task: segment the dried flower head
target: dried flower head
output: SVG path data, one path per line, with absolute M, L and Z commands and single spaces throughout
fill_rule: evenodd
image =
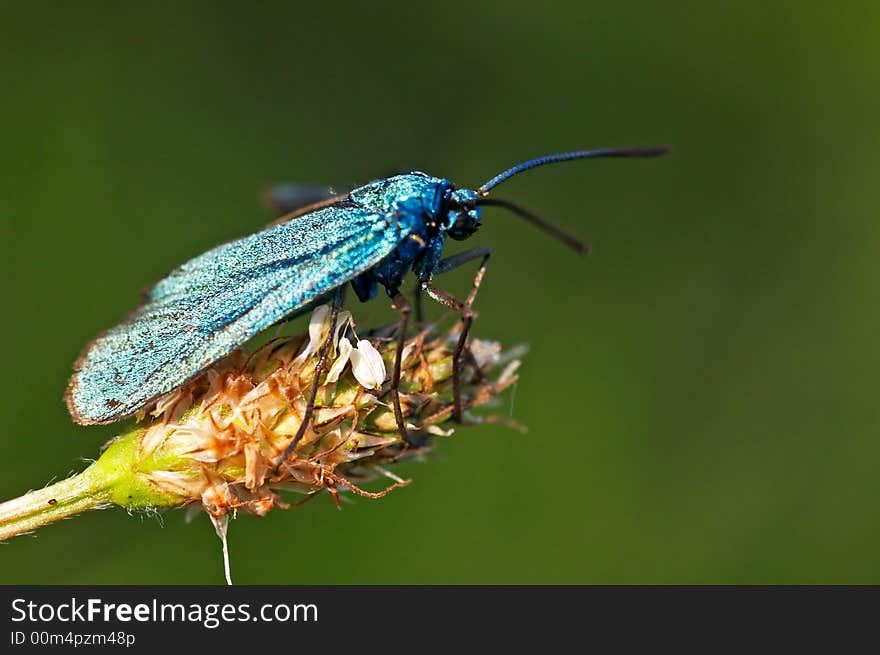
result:
M 200 376 L 160 399 L 129 431 L 110 442 L 101 457 L 82 474 L 0 505 L 0 540 L 83 510 L 117 504 L 132 510 L 199 504 L 209 513 L 224 544 L 228 516 L 239 510 L 262 516 L 275 507 L 287 508 L 280 492 L 299 492 L 307 499 L 326 489 L 337 501 L 340 488 L 374 499 L 409 483 L 386 469 L 392 462 L 428 452 L 435 437 L 452 435 L 452 359 L 460 328 L 459 324 L 442 334 L 429 327 L 405 340 L 399 389 L 404 420 L 412 434 L 409 444 L 402 440 L 390 401 L 389 374 L 396 355 L 396 340 L 387 329 L 357 339 L 349 312 L 339 312 L 335 330 L 330 329 L 329 308 L 321 305 L 312 314 L 307 335 L 273 339 L 249 355 L 238 351 L 207 369 Z M 487 404 L 516 380 L 517 352 L 503 354 L 499 343 L 472 339 L 461 381 L 462 397 L 467 409 Z M 330 339 L 330 363 L 322 377 L 310 426 L 284 462 L 275 466 L 300 428 L 323 345 Z M 381 475 L 392 483 L 378 492 L 365 491 L 360 485 Z M 465 412 L 465 424 L 481 420 L 470 412 Z
M 378 497 L 408 483 L 387 471 L 384 465 L 429 449 L 432 435 L 450 434 L 441 427 L 451 417 L 452 357 L 458 326 L 441 336 L 428 329 L 405 341 L 401 370 L 401 404 L 405 421 L 413 431 L 422 430 L 429 438 L 418 437 L 418 446 L 402 441 L 390 403 L 388 373 L 395 356 L 396 340 L 379 337 L 358 340 L 355 347 L 343 333 L 351 326 L 349 313 L 341 312 L 336 329 L 331 335 L 326 307 L 319 307 L 312 316 L 308 337 L 275 338 L 248 357 L 239 351 L 158 402 L 150 423 L 137 438 L 137 460 L 142 463 L 165 462 L 165 466 L 144 466 L 143 478 L 167 496 L 177 496 L 181 503 L 198 502 L 215 518 L 239 509 L 261 516 L 274 507 L 286 507 L 278 492 L 288 490 L 310 495 L 325 489 L 335 496 L 340 486 L 362 496 Z M 468 407 L 485 404 L 514 381 L 518 360 L 510 360 L 492 380 L 488 377 L 502 362 L 500 347 L 495 343 L 474 341 L 474 358 L 462 372 Z M 330 338 L 331 364 L 319 387 L 313 420 L 295 450 L 276 471 L 274 464 L 292 441 L 302 420 L 322 344 Z M 357 484 L 379 475 L 389 477 L 394 483 L 379 493 L 364 492 Z

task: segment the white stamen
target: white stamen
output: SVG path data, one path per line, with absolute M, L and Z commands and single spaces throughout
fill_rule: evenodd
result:
M 339 354 L 331 366 L 326 379 L 327 383 L 336 383 L 349 361 L 353 348 L 349 339 L 343 336 L 338 343 Z
M 401 362 L 406 362 L 410 355 L 411 355 L 417 344 L 414 342 L 410 342 L 405 345 L 401 355 Z
M 405 483 L 405 480 L 384 468 L 378 465 L 373 465 L 373 469 L 397 483 L 401 484 Z
M 331 351 L 334 356 L 337 351 L 337 347 L 345 331 L 349 326 L 353 327 L 354 323 L 353 318 L 350 312 L 345 310 L 341 310 L 338 315 L 335 332 L 333 336 L 332 348 Z
M 294 361 L 295 364 L 300 365 L 307 360 L 308 357 L 317 350 L 326 337 L 326 333 L 328 326 L 328 318 L 330 314 L 330 309 L 329 305 L 321 305 L 313 311 L 309 321 L 308 331 L 309 335 L 309 342 L 306 347 L 297 357 Z
M 501 352 L 501 347 L 500 343 L 491 341 L 477 339 L 473 339 L 470 344 L 471 351 L 480 369 L 484 369 L 488 365 L 492 365 L 496 364 Z
M 214 524 L 215 530 L 222 543 L 222 548 L 224 564 L 224 572 L 227 585 L 232 586 L 231 572 L 230 567 L 227 539 L 228 517 L 227 513 L 217 518 L 209 513 L 212 523 Z
M 320 347 L 327 339 L 331 338 L 330 356 L 335 356 L 337 351 L 337 345 L 348 326 L 353 326 L 353 319 L 351 313 L 345 310 L 338 312 L 334 332 L 330 335 L 330 323 L 331 309 L 329 305 L 322 305 L 315 308 L 309 320 L 309 341 L 307 345 L 292 363 L 296 366 L 301 366 L 310 356 L 319 351 Z
M 521 363 L 519 360 L 514 360 L 509 363 L 498 377 L 498 383 L 503 384 L 509 381 L 514 375 L 516 371 L 519 367 Z
M 356 348 L 350 354 L 354 376 L 362 386 L 368 389 L 380 389 L 386 377 L 385 364 L 380 354 L 368 340 L 358 340 Z
M 428 433 L 437 436 L 441 436 L 446 437 L 451 436 L 454 432 L 454 427 L 447 430 L 444 430 L 438 426 L 433 424 L 424 427 L 423 429 Z

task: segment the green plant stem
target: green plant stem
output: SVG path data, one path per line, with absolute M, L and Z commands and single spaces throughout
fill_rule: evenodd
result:
M 118 505 L 131 510 L 161 507 L 171 507 L 183 504 L 184 499 L 157 489 L 146 480 L 142 473 L 150 468 L 150 463 L 138 461 L 138 439 L 142 429 L 133 429 L 110 444 L 98 460 L 81 473 L 39 490 L 31 491 L 18 498 L 0 504 L 0 541 L 31 531 L 43 526 L 88 510 L 105 508 L 111 505 Z
M 87 510 L 103 508 L 111 504 L 109 488 L 93 473 L 91 468 L 84 472 L 39 490 L 31 491 L 20 497 L 0 504 L 0 541 L 4 540 Z

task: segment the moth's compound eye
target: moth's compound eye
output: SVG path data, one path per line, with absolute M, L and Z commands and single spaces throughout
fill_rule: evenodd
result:
M 474 191 L 466 189 L 457 189 L 453 193 L 449 203 L 447 233 L 451 238 L 458 240 L 466 239 L 475 233 L 479 227 L 482 209 L 476 205 L 477 195 Z
M 470 209 L 465 211 L 461 211 L 448 231 L 448 235 L 452 238 L 458 240 L 466 239 L 474 234 L 478 229 L 480 224 L 479 219 L 479 212 L 475 209 Z

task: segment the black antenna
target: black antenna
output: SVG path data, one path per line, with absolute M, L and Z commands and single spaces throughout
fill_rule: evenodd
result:
M 490 190 L 508 179 L 527 170 L 548 164 L 580 159 L 615 157 L 653 157 L 662 155 L 668 152 L 668 147 L 651 147 L 649 148 L 629 148 L 625 149 L 607 148 L 569 152 L 550 155 L 537 158 L 519 164 L 497 175 L 479 188 L 476 192 L 482 196 L 487 195 Z
M 555 225 L 543 219 L 522 207 L 514 203 L 502 199 L 485 197 L 479 197 L 474 202 L 475 205 L 494 206 L 505 208 L 528 221 L 543 231 L 557 238 L 580 254 L 584 255 L 589 254 L 590 249 L 589 245 Z

